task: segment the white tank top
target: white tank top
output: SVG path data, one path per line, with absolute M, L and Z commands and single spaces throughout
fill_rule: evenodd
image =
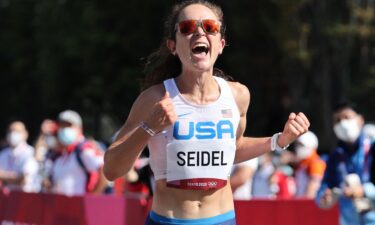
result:
M 225 186 L 230 175 L 234 159 L 236 147 L 236 133 L 240 118 L 239 111 L 231 90 L 229 85 L 224 79 L 214 76 L 220 88 L 220 97 L 213 103 L 206 105 L 199 105 L 193 104 L 184 99 L 178 89 L 174 79 L 169 79 L 164 81 L 165 88 L 169 93 L 174 105 L 178 118 L 176 122 L 162 133 L 151 138 L 148 144 L 150 152 L 150 164 L 156 180 L 162 179 L 166 179 L 168 186 L 185 189 L 196 189 L 205 190 L 213 188 L 217 189 Z

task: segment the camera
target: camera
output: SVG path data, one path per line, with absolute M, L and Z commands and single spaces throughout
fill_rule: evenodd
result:
M 371 200 L 365 197 L 361 197 L 359 198 L 355 198 L 353 199 L 353 203 L 357 212 L 361 214 L 365 213 L 372 210 L 373 209 L 373 205 Z M 359 176 L 357 174 L 351 173 L 353 174 L 348 174 L 345 178 L 345 185 L 351 188 L 358 188 L 361 186 L 362 186 Z

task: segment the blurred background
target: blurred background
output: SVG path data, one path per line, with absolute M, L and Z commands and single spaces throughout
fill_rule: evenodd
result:
M 132 104 L 140 90 L 139 80 L 144 77 L 142 59 L 159 47 L 163 34 L 163 22 L 175 1 L 135 0 L 119 1 L 79 0 L 0 0 L 0 96 L 1 101 L 0 120 L 1 137 L 5 136 L 7 126 L 12 119 L 24 120 L 28 128 L 32 142 L 38 133 L 41 122 L 46 118 L 55 119 L 58 112 L 68 108 L 78 111 L 84 119 L 84 127 L 87 134 L 107 143 L 118 128 L 123 124 Z M 227 45 L 216 66 L 247 86 L 251 92 L 251 103 L 248 113 L 247 135 L 268 136 L 280 130 L 291 111 L 304 111 L 311 121 L 311 128 L 319 138 L 319 152 L 328 152 L 336 142 L 332 129 L 332 107 L 345 99 L 355 103 L 358 111 L 370 122 L 375 121 L 375 22 L 374 0 L 293 0 L 231 1 L 219 0 L 214 2 L 222 6 L 227 26 Z

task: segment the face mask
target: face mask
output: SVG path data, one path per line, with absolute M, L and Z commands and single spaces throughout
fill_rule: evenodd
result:
M 77 140 L 77 135 L 78 137 L 77 131 L 72 128 L 68 127 L 64 127 L 66 128 L 60 128 L 58 131 L 58 138 L 61 143 L 65 146 L 67 146 L 73 143 Z
M 48 149 L 52 149 L 56 147 L 57 145 L 57 141 L 55 137 L 51 135 L 47 135 L 45 138 L 45 142 L 47 146 Z
M 10 131 L 12 132 L 8 133 L 7 138 L 7 142 L 8 142 L 10 146 L 14 147 L 18 145 L 24 141 L 23 138 L 22 134 L 20 132 L 14 131 Z
M 305 159 L 309 157 L 313 151 L 313 149 L 303 146 L 301 146 L 294 149 L 296 150 L 296 154 L 297 158 L 301 160 Z
M 361 131 L 356 118 L 351 118 L 353 119 L 346 119 L 342 120 L 338 123 L 334 125 L 334 131 L 338 139 L 342 140 L 342 141 L 350 143 L 354 143 L 359 136 Z

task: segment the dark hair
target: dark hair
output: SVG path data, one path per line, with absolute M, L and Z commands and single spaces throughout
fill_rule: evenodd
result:
M 142 88 L 143 90 L 155 84 L 161 83 L 164 80 L 169 78 L 176 77 L 181 73 L 181 63 L 178 57 L 172 54 L 166 45 L 167 40 L 175 40 L 175 25 L 178 21 L 179 16 L 181 11 L 186 7 L 193 4 L 199 4 L 205 6 L 213 11 L 218 18 L 221 23 L 221 34 L 224 39 L 225 35 L 225 26 L 223 17 L 223 13 L 220 7 L 217 5 L 208 1 L 202 0 L 191 0 L 187 1 L 184 1 L 175 5 L 172 10 L 171 14 L 169 16 L 164 25 L 164 37 L 160 46 L 157 50 L 149 55 L 146 59 L 144 71 L 146 74 L 145 80 L 142 80 Z M 214 75 L 217 76 L 232 80 L 232 78 L 224 73 L 223 71 L 217 68 L 214 68 Z
M 352 109 L 352 110 L 357 112 L 355 104 L 349 101 L 342 101 L 338 103 L 332 108 L 333 113 L 336 113 L 343 110 L 344 109 Z

